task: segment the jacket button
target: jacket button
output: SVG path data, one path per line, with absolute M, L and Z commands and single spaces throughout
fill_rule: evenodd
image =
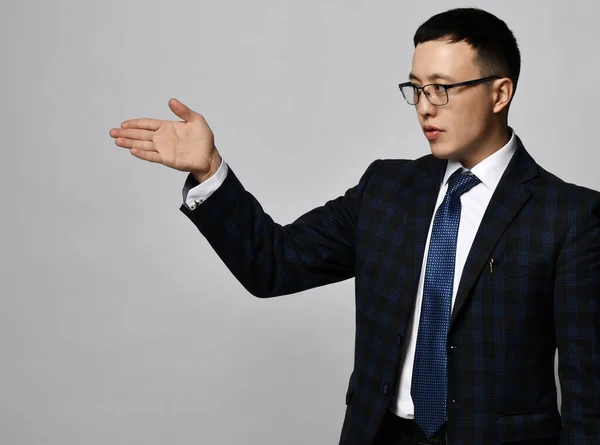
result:
M 389 389 L 389 387 L 387 383 L 383 385 L 383 391 L 385 395 L 388 395 Z
M 397 337 L 397 343 L 399 347 L 401 344 L 402 338 L 400 334 L 398 334 Z

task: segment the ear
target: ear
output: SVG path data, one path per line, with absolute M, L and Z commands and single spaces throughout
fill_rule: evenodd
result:
M 493 109 L 494 113 L 498 114 L 507 109 L 510 103 L 514 93 L 514 86 L 512 80 L 508 78 L 503 78 L 495 81 L 493 85 Z

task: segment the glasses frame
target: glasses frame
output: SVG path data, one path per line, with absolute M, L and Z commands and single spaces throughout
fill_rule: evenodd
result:
M 422 91 L 424 94 L 424 88 L 432 85 L 444 88 L 446 95 L 446 102 L 443 104 L 433 104 L 429 99 L 425 93 L 425 96 L 430 104 L 437 106 L 443 106 L 448 104 L 449 100 L 448 89 L 464 86 L 471 86 L 483 83 L 489 81 L 503 78 L 502 76 L 496 75 L 489 76 L 472 80 L 449 84 L 433 83 L 421 86 L 414 85 L 411 81 L 402 83 L 399 84 L 399 88 L 403 96 L 409 105 L 414 105 L 415 106 L 419 103 Z M 407 87 L 410 86 L 417 90 L 418 93 L 416 102 L 412 104 L 406 96 L 403 91 L 403 87 Z

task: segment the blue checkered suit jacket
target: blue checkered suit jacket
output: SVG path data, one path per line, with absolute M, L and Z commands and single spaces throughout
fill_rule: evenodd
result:
M 448 439 L 452 445 L 518 443 L 538 440 L 575 445 L 600 445 L 600 193 L 564 182 L 537 165 L 519 141 L 517 149 L 490 202 L 467 259 L 455 302 L 448 337 Z M 341 445 L 371 445 L 390 401 L 400 364 L 400 349 L 413 308 L 427 234 L 447 162 L 429 155 L 416 160 L 376 160 L 368 168 L 357 185 L 339 197 L 301 216 L 293 223 L 283 226 L 276 224 L 230 170 L 224 184 L 194 212 L 182 205 L 181 210 L 191 219 L 242 285 L 252 294 L 262 298 L 289 294 L 355 277 L 356 330 L 354 364 L 346 395 L 347 408 L 340 439 Z M 559 414 L 554 374 L 554 353 L 559 348 L 559 374 L 562 392 L 562 408 Z

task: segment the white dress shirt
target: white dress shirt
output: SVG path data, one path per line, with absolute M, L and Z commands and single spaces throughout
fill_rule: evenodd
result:
M 485 211 L 498 184 L 516 149 L 516 138 L 513 131 L 509 142 L 502 148 L 488 157 L 472 168 L 471 172 L 479 178 L 481 182 L 461 196 L 461 218 L 458 233 L 452 299 L 453 306 L 465 263 Z M 413 316 L 407 327 L 403 344 L 401 366 L 398 380 L 395 386 L 395 402 L 390 406 L 390 410 L 400 417 L 414 419 L 414 407 L 410 392 L 418 326 L 414 321 L 420 319 L 424 279 L 432 226 L 433 222 L 433 217 L 429 229 L 417 292 Z M 189 208 L 193 210 L 217 190 L 224 181 L 228 172 L 228 165 L 223 161 L 216 174 L 204 182 L 192 188 L 188 191 L 184 190 L 184 201 Z M 458 162 L 449 160 L 436 203 L 435 212 L 445 197 L 449 177 L 457 170 L 464 167 Z

